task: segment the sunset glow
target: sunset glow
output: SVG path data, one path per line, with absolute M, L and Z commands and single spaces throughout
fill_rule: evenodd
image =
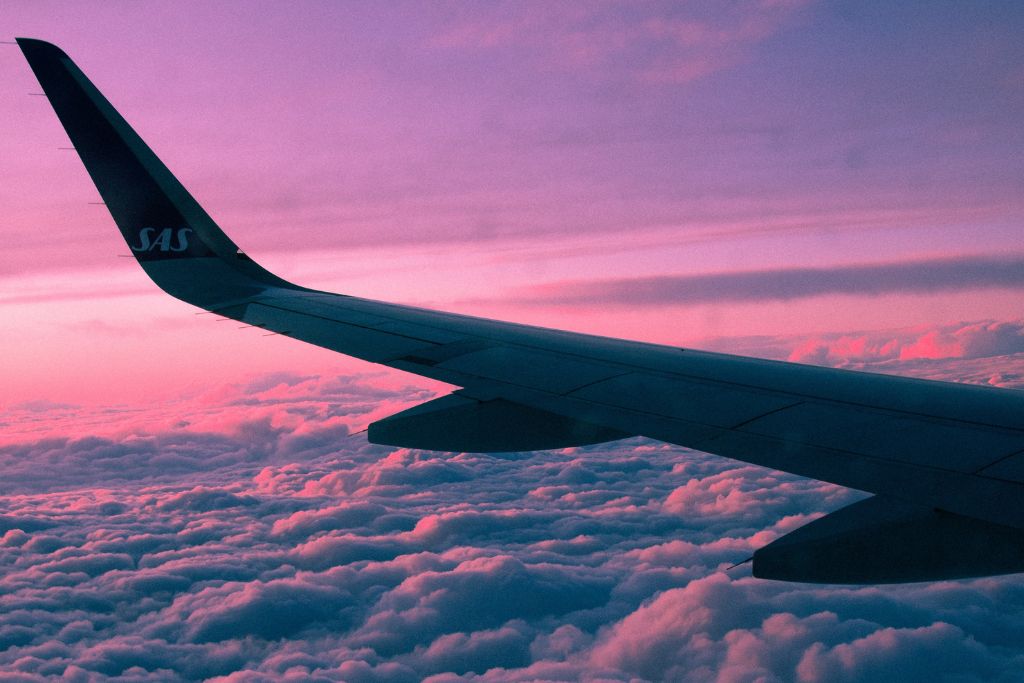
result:
M 333 292 L 594 334 L 808 363 L 1018 388 L 1024 383 L 1024 6 L 1013 3 L 750 1 L 637 3 L 14 2 L 2 5 L 5 32 L 55 42 L 71 56 L 213 217 L 255 260 L 291 281 Z M 1024 612 L 1016 577 L 908 587 L 837 589 L 764 583 L 730 567 L 770 540 L 862 494 L 641 439 L 505 458 L 372 447 L 360 432 L 371 422 L 448 390 L 446 385 L 375 366 L 199 311 L 160 292 L 135 263 L 17 46 L 0 44 L 0 245 L 0 495 L 0 669 L 43 678 L 84 672 L 149 680 L 322 678 L 353 681 L 702 680 L 891 680 L 894 662 L 906 663 L 903 680 L 1019 680 Z M 500 598 L 510 589 L 537 596 L 531 603 Z

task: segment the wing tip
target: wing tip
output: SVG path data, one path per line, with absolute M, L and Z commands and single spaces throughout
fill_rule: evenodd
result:
M 40 39 L 21 37 L 16 37 L 15 40 L 27 57 L 33 56 L 57 58 L 69 58 L 62 49 L 51 43 Z

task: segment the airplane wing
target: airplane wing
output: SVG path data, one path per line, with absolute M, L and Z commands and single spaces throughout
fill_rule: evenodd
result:
M 946 579 L 1024 571 L 1024 392 L 831 369 L 620 340 L 447 313 L 312 290 L 288 282 L 260 267 L 232 242 L 61 49 L 36 39 L 17 41 L 127 243 L 143 269 L 166 293 L 209 311 L 335 351 L 455 385 L 462 389 L 370 425 L 368 438 L 375 443 L 448 451 L 490 452 L 560 448 L 640 435 L 873 493 L 872 497 L 826 516 L 756 551 L 752 573 L 757 577 L 814 582 L 873 583 Z

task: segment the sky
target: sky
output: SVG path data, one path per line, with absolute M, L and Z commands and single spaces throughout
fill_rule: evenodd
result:
M 6 2 L 0 15 L 4 41 L 19 35 L 53 41 L 68 53 L 235 241 L 254 259 L 290 280 L 329 291 L 612 336 L 812 363 L 1014 387 L 1024 378 L 1024 249 L 1020 245 L 1024 204 L 1024 8 L 1018 3 L 753 1 L 648 3 Z M 448 390 L 442 386 L 203 315 L 157 290 L 134 263 L 78 159 L 16 45 L 0 45 L 0 317 L 0 536 L 1 668 L 32 676 L 178 678 L 377 680 L 787 680 L 1020 680 L 1022 600 L 1015 578 L 862 589 L 781 585 L 723 569 L 775 537 L 862 494 L 653 442 L 633 440 L 584 449 L 499 457 L 397 450 L 368 445 L 360 431 L 371 421 Z M 510 592 L 539 595 L 536 602 L 479 607 L 482 597 Z

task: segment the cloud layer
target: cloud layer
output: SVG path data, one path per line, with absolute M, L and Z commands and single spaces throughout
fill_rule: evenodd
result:
M 788 360 L 824 365 L 837 365 L 867 367 L 888 364 L 898 361 L 925 361 L 945 359 L 978 360 L 1024 353 L 1024 323 L 1017 321 L 1007 322 L 985 321 L 974 323 L 963 323 L 932 328 L 903 330 L 886 333 L 869 333 L 838 335 L 810 338 L 797 343 L 788 356 Z M 994 374 L 992 384 L 1001 384 L 1015 378 L 1004 373 Z
M 896 587 L 829 588 L 753 580 L 745 567 L 725 569 L 785 532 L 861 497 L 856 492 L 641 439 L 563 451 L 498 455 L 443 454 L 373 446 L 356 430 L 384 403 L 387 410 L 425 397 L 420 390 L 383 389 L 377 380 L 276 375 L 221 389 L 177 407 L 174 426 L 142 411 L 110 416 L 106 436 L 43 436 L 0 447 L 4 471 L 0 521 L 0 668 L 21 680 L 122 678 L 130 680 L 553 681 L 797 680 L 801 681 L 944 680 L 1016 680 L 1024 659 L 1024 596 L 1015 577 Z M 92 423 L 83 410 L 62 406 L 66 429 Z M 11 411 L 12 426 L 38 418 L 40 405 Z M 956 378 L 958 362 L 933 361 L 932 374 Z M 994 373 L 1007 358 L 985 360 Z
M 658 306 L 684 304 L 783 301 L 829 295 L 873 296 L 889 294 L 927 294 L 952 291 L 1001 288 L 1008 289 L 1024 289 L 1024 258 L 958 257 L 931 260 L 839 266 L 824 268 L 796 268 L 689 275 L 644 277 L 609 280 L 571 281 L 530 287 L 524 294 L 523 300 L 536 303 L 578 305 Z

